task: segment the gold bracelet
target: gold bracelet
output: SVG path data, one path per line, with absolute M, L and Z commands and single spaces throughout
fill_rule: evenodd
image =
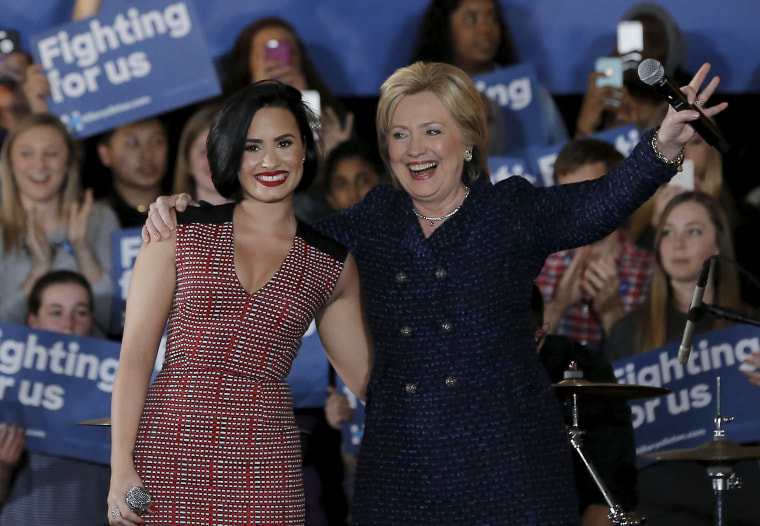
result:
M 680 173 L 683 169 L 683 164 L 685 157 L 684 147 L 682 148 L 678 155 L 674 160 L 670 160 L 664 156 L 661 152 L 658 147 L 658 135 L 659 131 L 656 131 L 652 138 L 651 145 L 654 153 L 658 160 L 664 164 L 670 166 L 675 166 Z

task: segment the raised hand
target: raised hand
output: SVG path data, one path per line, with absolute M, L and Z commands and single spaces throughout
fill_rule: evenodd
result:
M 667 159 L 676 159 L 681 150 L 696 132 L 688 123 L 699 118 L 699 112 L 692 110 L 677 111 L 670 107 L 658 133 L 659 150 Z M 681 88 L 690 104 L 694 105 L 696 100 L 700 101 L 697 105 L 702 113 L 709 117 L 713 117 L 728 107 L 728 103 L 724 102 L 713 106 L 708 106 L 707 103 L 715 91 L 720 81 L 719 77 L 713 77 L 704 89 L 702 86 L 711 68 L 710 63 L 704 63 L 686 87 Z
M 596 80 L 605 74 L 598 72 L 593 72 L 589 75 L 586 92 L 576 124 L 576 138 L 581 138 L 593 134 L 602 122 L 603 111 L 616 111 L 625 92 L 624 88 L 619 88 L 611 86 L 596 86 Z
M 322 129 L 322 134 L 325 152 L 326 155 L 339 144 L 350 138 L 352 131 L 354 119 L 354 115 L 349 112 L 346 116 L 345 123 L 341 124 L 340 119 L 332 108 L 328 106 L 324 108 L 321 115 Z
M 87 249 L 87 241 L 86 236 L 93 205 L 94 197 L 92 189 L 87 189 L 84 194 L 84 201 L 80 204 L 75 202 L 71 204 L 68 226 L 68 236 L 70 242 L 76 253 Z

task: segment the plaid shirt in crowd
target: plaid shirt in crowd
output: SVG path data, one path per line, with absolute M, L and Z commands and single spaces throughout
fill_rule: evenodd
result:
M 646 299 L 649 289 L 653 258 L 651 252 L 639 249 L 632 243 L 625 229 L 619 229 L 621 251 L 616 261 L 620 279 L 620 295 L 624 309 L 627 313 L 638 306 Z M 558 334 L 568 336 L 592 349 L 599 349 L 603 334 L 602 327 L 588 303 L 579 302 L 566 310 L 555 329 Z M 555 289 L 570 263 L 574 254 L 574 250 L 567 250 L 552 254 L 548 257 L 536 283 L 539 287 L 546 303 L 552 299 Z

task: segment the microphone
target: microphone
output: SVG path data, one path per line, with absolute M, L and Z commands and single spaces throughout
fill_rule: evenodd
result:
M 688 102 L 687 98 L 677 85 L 669 78 L 665 74 L 663 66 L 659 61 L 650 58 L 642 61 L 638 68 L 638 75 L 642 82 L 653 87 L 662 94 L 673 108 L 678 111 L 686 109 L 694 110 L 699 112 L 699 120 L 688 122 L 704 140 L 722 153 L 728 152 L 730 145 L 713 121 Z
M 678 362 L 681 364 L 687 364 L 691 349 L 692 342 L 697 323 L 702 316 L 703 312 L 703 298 L 704 292 L 708 279 L 712 260 L 715 256 L 710 256 L 704 262 L 701 269 L 695 289 L 683 335 L 681 344 L 678 353 Z

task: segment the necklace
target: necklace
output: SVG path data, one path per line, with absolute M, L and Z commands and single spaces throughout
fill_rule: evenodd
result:
M 413 211 L 415 215 L 419 218 L 430 222 L 430 226 L 435 226 L 435 222 L 442 221 L 451 217 L 457 213 L 463 205 L 468 196 L 470 191 L 469 187 L 465 187 L 465 194 L 463 199 L 461 203 L 455 209 L 448 213 L 444 215 L 436 217 L 431 217 L 420 214 L 413 205 Z

